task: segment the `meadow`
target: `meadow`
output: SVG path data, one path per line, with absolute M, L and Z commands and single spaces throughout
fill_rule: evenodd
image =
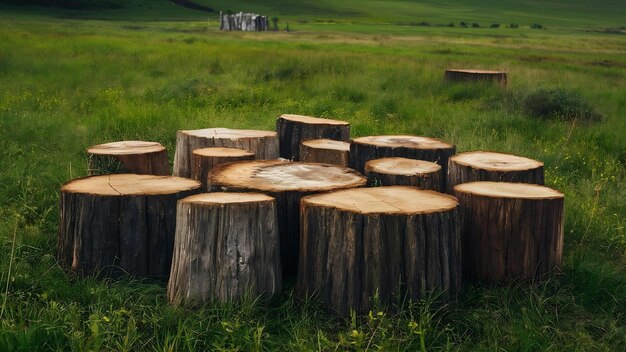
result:
M 393 1 L 383 7 L 379 1 L 338 1 L 329 12 L 325 2 L 280 1 L 273 5 L 241 0 L 228 5 L 279 13 L 281 27 L 289 20 L 292 32 L 224 33 L 217 31 L 216 16 L 192 11 L 138 0 L 127 8 L 73 11 L 0 5 L 0 251 L 0 351 L 69 350 L 152 350 L 157 351 L 210 350 L 249 351 L 272 350 L 524 351 L 569 350 L 592 351 L 626 350 L 626 35 L 610 30 L 622 25 L 624 5 L 617 1 L 554 3 L 539 15 L 530 1 L 481 15 L 480 6 L 496 6 L 494 2 L 444 1 L 437 12 L 436 2 L 424 2 L 416 8 L 409 2 Z M 163 143 L 173 158 L 176 130 L 212 127 L 273 129 L 276 117 L 285 112 L 349 120 L 353 136 L 399 133 L 437 137 L 456 144 L 459 151 L 494 150 L 527 156 L 546 162 L 546 184 L 566 194 L 565 253 L 563 269 L 544 282 L 519 282 L 508 285 L 467 285 L 458 302 L 442 305 L 433 300 L 408 303 L 399 298 L 394 309 L 379 307 L 368 315 L 338 318 L 324 312 L 315 300 L 303 302 L 294 297 L 291 284 L 275 299 L 250 299 L 228 305 L 208 304 L 194 311 L 169 307 L 165 297 L 165 282 L 127 278 L 116 280 L 73 277 L 58 267 L 55 256 L 59 187 L 68 180 L 87 175 L 86 146 L 122 139 L 154 140 Z M 451 66 L 507 70 L 510 83 L 505 89 L 489 85 L 443 84 L 443 71 Z M 460 28 L 460 21 L 501 24 L 501 28 Z M 454 27 L 415 25 L 410 22 L 454 23 Z M 197 1 L 218 10 L 226 2 Z M 537 20 L 548 29 L 529 29 Z M 520 23 L 520 28 L 505 28 L 511 22 Z

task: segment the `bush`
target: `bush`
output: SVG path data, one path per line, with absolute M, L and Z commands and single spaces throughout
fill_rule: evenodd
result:
M 535 23 L 533 24 L 532 24 L 530 28 L 535 29 L 542 29 L 544 28 L 541 24 Z
M 509 26 L 509 28 L 518 28 L 519 26 L 519 25 L 515 23 L 511 23 Z
M 468 26 L 469 25 L 465 22 L 460 22 L 460 27 L 467 28 Z
M 472 23 L 472 28 L 480 28 L 480 25 L 477 23 Z
M 455 27 L 455 24 L 452 22 L 447 25 L 449 27 Z
M 494 23 L 490 25 L 490 28 L 499 28 L 500 26 L 500 24 L 498 23 Z
M 575 91 L 558 88 L 551 88 L 549 89 L 539 89 L 527 95 L 523 102 L 523 109 L 530 115 L 534 117 L 546 119 L 555 119 L 572 120 L 579 119 L 587 121 L 596 121 L 601 119 L 601 114 L 597 112 L 595 108 L 589 104 L 581 94 Z

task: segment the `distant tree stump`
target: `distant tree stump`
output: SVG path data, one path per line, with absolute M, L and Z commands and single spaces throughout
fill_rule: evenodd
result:
M 86 150 L 89 155 L 88 170 L 88 175 L 114 174 L 125 173 L 159 175 L 170 175 L 167 150 L 160 143 L 141 141 L 120 141 L 92 146 Z
M 454 185 L 476 181 L 497 181 L 538 184 L 544 185 L 544 172 L 543 163 L 539 161 L 514 155 L 502 153 L 482 151 L 473 151 L 452 156 L 449 160 L 448 170 L 448 190 L 451 194 Z
M 547 187 L 531 184 L 486 181 L 460 184 L 454 187 L 455 194 L 460 201 L 463 222 L 464 260 L 465 275 L 472 280 L 499 281 L 508 281 L 521 278 L 530 279 L 539 279 L 545 274 L 561 265 L 563 248 L 563 212 L 564 194 Z
M 255 160 L 255 153 L 247 150 L 232 148 L 214 147 L 195 149 L 192 153 L 191 174 L 191 178 L 198 180 L 203 184 L 203 189 L 207 190 L 207 180 L 208 172 L 214 167 L 220 164 L 231 162 L 247 160 Z
M 300 260 L 296 291 L 301 298 L 316 293 L 323 304 L 339 314 L 346 316 L 351 308 L 358 313 L 367 312 L 371 307 L 369 299 L 377 293 L 382 303 L 390 303 L 394 296 L 417 300 L 425 297 L 432 292 L 441 292 L 443 301 L 455 298 L 461 287 L 461 245 L 458 203 L 454 197 L 436 192 L 404 186 L 393 186 L 344 190 L 302 198 L 302 217 L 300 247 Z
M 365 165 L 365 173 L 371 185 L 378 186 L 388 186 L 399 185 L 416 187 L 420 189 L 442 191 L 443 183 L 442 170 L 441 166 L 435 163 L 421 160 L 410 159 L 398 157 L 385 158 L 375 159 L 367 161 Z
M 275 202 L 274 198 L 260 193 L 226 193 L 216 192 L 187 197 L 178 202 L 176 234 L 171 271 L 168 287 L 168 300 L 175 305 L 183 303 L 188 306 L 196 306 L 216 298 L 223 303 L 238 299 L 248 294 L 253 297 L 263 294 L 273 295 L 281 290 L 281 274 L 279 254 L 279 241 Z
M 244 161 L 219 165 L 210 172 L 208 178 L 208 185 L 210 189 L 218 191 L 251 192 L 260 192 L 276 197 L 278 216 L 282 269 L 283 274 L 292 276 L 296 274 L 298 262 L 298 235 L 300 227 L 300 198 L 305 195 L 347 188 L 361 187 L 366 184 L 366 179 L 352 169 L 328 164 L 313 164 L 280 160 L 268 160 L 264 161 Z
M 200 192 L 200 182 L 176 177 L 129 174 L 115 174 L 89 177 L 70 181 L 61 188 L 57 254 L 63 266 L 80 275 L 91 275 L 118 276 L 125 273 L 138 276 L 165 277 L 169 275 L 176 219 L 176 203 L 178 199 Z
M 279 157 L 279 147 L 277 133 L 270 131 L 248 130 L 242 130 L 222 128 L 209 128 L 209 129 L 178 131 L 176 151 L 174 159 L 174 175 L 182 177 L 191 177 L 191 163 L 192 151 L 198 149 L 208 147 L 228 147 L 248 150 L 254 152 L 257 159 L 275 159 Z
M 300 146 L 302 142 L 311 139 L 318 139 L 322 138 L 336 140 L 345 141 L 349 140 L 350 134 L 350 127 L 348 122 L 336 120 L 297 115 L 283 114 L 277 118 L 276 129 L 280 142 L 280 156 L 286 159 L 298 161 L 300 156 Z
M 457 69 L 447 69 L 444 76 L 446 82 L 493 82 L 503 86 L 507 86 L 507 73 L 500 71 L 477 70 Z
M 350 143 L 341 141 L 326 139 L 315 139 L 302 142 L 300 149 L 300 161 L 312 163 L 322 163 L 338 165 L 348 167 L 349 165 L 349 159 Z

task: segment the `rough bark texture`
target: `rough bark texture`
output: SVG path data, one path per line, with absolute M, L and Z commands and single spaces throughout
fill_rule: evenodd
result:
M 399 185 L 416 187 L 420 189 L 431 190 L 441 192 L 443 185 L 442 168 L 438 164 L 421 160 L 410 159 L 395 157 L 370 160 L 365 163 L 365 173 L 371 186 L 388 186 Z
M 371 309 L 371 298 L 378 294 L 381 303 L 388 305 L 394 303 L 394 298 L 419 300 L 432 292 L 441 292 L 441 299 L 445 301 L 456 297 L 461 287 L 461 246 L 458 204 L 453 197 L 435 192 L 395 186 L 356 189 L 306 197 L 302 201 L 302 214 L 299 270 L 296 289 L 298 296 L 305 297 L 314 294 L 331 310 L 341 315 L 347 315 L 352 309 L 361 314 Z
M 349 158 L 350 144 L 347 142 L 325 139 L 312 139 L 314 140 L 303 141 L 300 147 L 300 161 L 312 163 L 322 163 L 338 165 L 346 167 L 349 167 Z
M 286 159 L 298 161 L 300 157 L 300 147 L 302 142 L 307 140 L 320 138 L 344 141 L 348 141 L 350 137 L 350 127 L 348 122 L 336 120 L 326 119 L 297 115 L 284 114 L 277 119 L 276 128 L 280 142 L 280 156 Z
M 503 86 L 507 86 L 507 73 L 499 71 L 474 70 L 456 69 L 449 69 L 445 71 L 445 76 L 444 78 L 446 82 L 493 82 Z
M 57 254 L 62 266 L 80 275 L 101 275 L 115 277 L 124 274 L 152 277 L 165 277 L 169 275 L 176 219 L 176 200 L 200 192 L 200 182 L 169 176 L 121 175 L 97 176 L 71 181 L 62 187 L 60 198 L 60 219 L 58 231 Z
M 212 148 L 205 148 L 194 150 L 192 153 L 191 174 L 191 178 L 200 181 L 203 186 L 203 190 L 207 190 L 207 177 L 210 170 L 214 167 L 220 164 L 231 162 L 247 160 L 255 160 L 255 155 L 253 152 L 241 149 L 216 147 Z
M 218 165 L 210 172 L 208 178 L 208 188 L 214 191 L 245 192 L 259 192 L 270 195 L 276 199 L 280 241 L 282 270 L 284 275 L 293 277 L 297 272 L 299 243 L 300 199 L 306 195 L 340 189 L 359 187 L 366 185 L 366 179 L 352 169 L 326 164 L 314 164 L 274 160 L 241 162 Z
M 518 183 L 544 184 L 544 170 L 543 163 L 535 160 L 508 154 L 482 151 L 464 153 L 453 156 L 449 159 L 447 190 L 450 194 L 457 184 L 479 181 L 515 182 Z
M 188 197 L 178 202 L 176 236 L 172 265 L 168 288 L 168 299 L 173 305 L 183 304 L 189 306 L 195 306 L 213 300 L 217 300 L 223 303 L 239 299 L 247 295 L 254 297 L 264 294 L 270 295 L 280 292 L 281 286 L 278 227 L 276 213 L 275 200 L 267 195 L 256 193 L 223 193 L 218 192 Z
M 176 151 L 174 159 L 174 176 L 187 177 L 191 177 L 191 159 L 192 151 L 198 149 L 208 147 L 225 147 L 243 149 L 254 152 L 256 159 L 260 160 L 267 159 L 275 159 L 279 157 L 279 146 L 277 134 L 271 131 L 241 130 L 222 128 L 210 128 L 210 129 L 179 131 L 177 133 L 177 140 Z
M 562 193 L 543 186 L 517 183 L 493 182 L 473 182 L 455 186 L 455 193 L 461 205 L 462 214 L 464 247 L 464 275 L 470 280 L 499 281 L 509 281 L 519 279 L 539 279 L 545 274 L 560 266 L 562 262 L 563 240 L 563 208 L 564 198 Z
M 160 144 L 155 142 L 135 141 L 119 141 L 93 146 L 87 149 L 88 157 L 88 175 L 97 175 L 127 173 L 155 175 L 169 175 L 169 167 L 167 150 Z

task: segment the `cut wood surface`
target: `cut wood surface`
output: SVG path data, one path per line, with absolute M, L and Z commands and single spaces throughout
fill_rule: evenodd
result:
M 484 151 L 474 151 L 455 155 L 449 159 L 448 170 L 448 191 L 452 192 L 453 187 L 458 184 L 476 181 L 495 181 L 527 183 L 544 185 L 544 164 L 539 161 L 515 155 L 496 152 Z
M 249 295 L 253 298 L 262 294 L 271 295 L 281 291 L 281 276 L 277 216 L 274 198 L 260 193 L 227 193 L 215 192 L 187 197 L 178 202 L 176 234 L 171 271 L 168 287 L 168 298 L 171 303 L 195 306 L 213 300 L 226 303 Z
M 169 175 L 169 167 L 167 150 L 160 143 L 143 141 L 118 141 L 92 146 L 86 150 L 89 155 L 88 166 L 88 175 L 95 175 L 125 173 L 145 174 L 158 175 Z
M 248 150 L 234 148 L 214 147 L 210 147 L 206 148 L 197 149 L 192 152 L 191 178 L 198 180 L 203 184 L 203 189 L 207 190 L 207 180 L 208 172 L 214 167 L 220 164 L 231 162 L 246 160 L 255 160 L 255 154 Z
M 89 177 L 68 182 L 61 188 L 60 207 L 60 220 L 58 232 L 57 256 L 64 267 L 80 275 L 94 275 L 117 276 L 126 273 L 138 276 L 165 277 L 169 274 L 172 252 L 176 219 L 176 203 L 178 199 L 200 192 L 200 183 L 193 180 L 169 176 L 162 176 L 127 174 L 116 174 Z
M 350 143 L 348 142 L 326 139 L 313 139 L 302 142 L 300 149 L 300 161 L 312 163 L 325 163 L 349 167 L 349 159 Z
M 344 121 L 313 117 L 298 115 L 284 114 L 278 117 L 276 124 L 276 129 L 280 142 L 280 156 L 286 159 L 299 161 L 301 143 L 307 140 L 314 139 L 328 139 L 344 141 L 348 141 L 350 137 L 350 127 L 348 122 Z
M 193 150 L 209 147 L 225 147 L 242 149 L 252 151 L 255 155 L 256 159 L 275 159 L 279 157 L 279 147 L 277 133 L 272 131 L 248 130 L 243 130 L 223 128 L 209 128 L 207 129 L 177 131 L 177 140 L 176 151 L 174 159 L 174 176 L 191 177 L 191 160 Z
M 293 162 L 282 160 L 267 160 L 263 161 L 244 161 L 219 165 L 209 172 L 208 183 L 209 188 L 215 191 L 256 192 L 266 193 L 276 198 L 278 215 L 282 268 L 285 275 L 294 275 L 297 269 L 298 259 L 299 206 L 301 197 L 310 194 L 348 188 L 361 187 L 366 184 L 366 179 L 354 170 L 334 165 Z
M 465 274 L 469 280 L 508 281 L 519 279 L 540 279 L 545 274 L 559 267 L 562 263 L 563 245 L 563 212 L 564 194 L 551 188 L 533 184 L 483 181 L 460 184 L 454 187 L 455 194 L 459 200 L 462 212 L 464 248 L 464 262 Z
M 377 293 L 382 303 L 389 304 L 394 296 L 417 300 L 426 297 L 432 292 L 444 292 L 441 296 L 444 300 L 455 298 L 461 286 L 461 246 L 458 204 L 454 197 L 429 190 L 421 190 L 405 186 L 393 186 L 344 190 L 304 197 L 301 204 L 302 210 L 299 269 L 296 288 L 297 295 L 304 298 L 315 293 L 325 306 L 342 315 L 348 314 L 351 308 L 361 313 L 371 309 L 371 298 Z
M 503 86 L 507 86 L 507 73 L 502 71 L 481 70 L 461 69 L 449 69 L 445 71 L 445 76 L 444 78 L 446 82 L 493 82 Z
M 435 163 L 421 160 L 410 159 L 398 157 L 389 157 L 366 161 L 365 168 L 365 173 L 371 185 L 378 186 L 389 186 L 398 185 L 411 186 L 423 189 L 428 189 L 438 191 L 442 191 L 443 183 L 442 170 L 441 166 Z

